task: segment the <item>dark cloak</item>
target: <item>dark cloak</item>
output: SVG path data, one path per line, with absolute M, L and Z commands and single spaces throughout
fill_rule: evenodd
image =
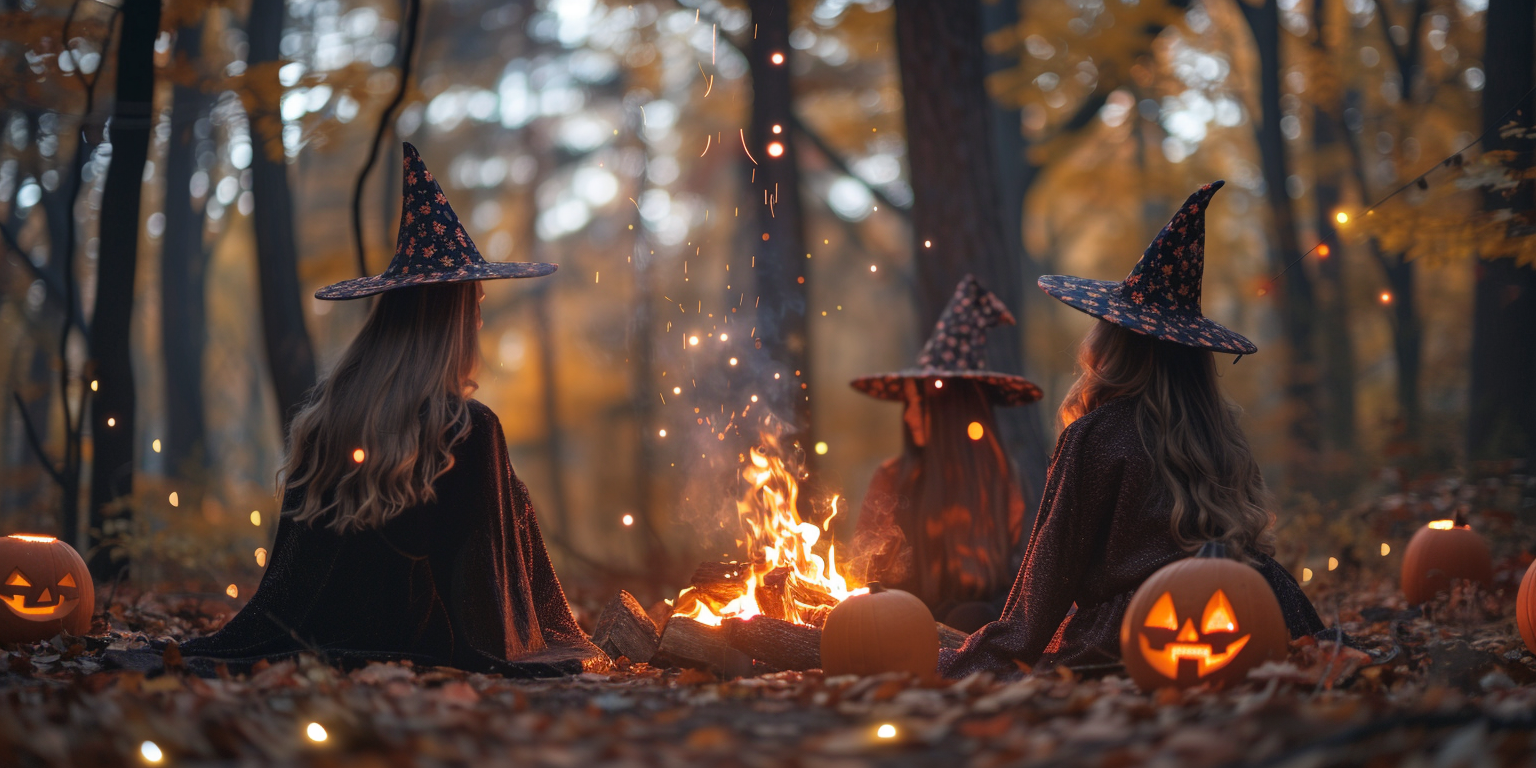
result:
M 287 495 L 267 571 L 251 601 L 217 633 L 188 641 L 180 647 L 184 657 L 209 657 L 235 666 L 307 652 L 346 667 L 370 661 L 401 660 L 523 677 L 557 676 L 607 668 L 609 660 L 578 628 L 547 555 L 527 489 L 512 470 L 500 421 L 486 405 L 470 400 L 471 431 L 453 450 L 454 466 L 434 483 L 436 500 L 407 509 L 378 529 L 343 534 L 290 519 L 305 490 L 296 488 Z
M 854 535 L 855 562 L 865 579 L 909 592 L 923 600 L 938 619 L 953 623 L 952 611 L 965 607 L 984 616 L 963 629 L 974 629 L 998 616 L 1021 560 L 1025 505 L 1013 463 L 1001 445 L 991 402 L 978 384 L 954 378 L 941 390 L 924 381 L 922 395 L 925 445 L 917 445 L 910 425 L 904 424 L 904 454 L 882 464 L 871 481 L 863 502 Z M 981 439 L 972 439 L 967 431 L 972 422 L 982 425 Z
M 1058 438 L 1040 508 L 1026 552 L 1001 618 L 973 633 L 959 650 L 941 653 L 940 672 L 956 679 L 977 671 L 1017 674 L 1016 661 L 1032 666 L 1105 664 L 1120 661 L 1119 632 L 1123 615 L 1136 588 L 1160 567 L 1191 555 L 1180 546 L 1170 530 L 1170 502 L 1136 427 L 1134 399 L 1120 398 L 1100 406 L 1072 423 Z M 1248 557 L 1274 590 L 1292 638 L 1324 630 L 1314 608 L 1291 574 L 1268 555 L 1248 551 Z

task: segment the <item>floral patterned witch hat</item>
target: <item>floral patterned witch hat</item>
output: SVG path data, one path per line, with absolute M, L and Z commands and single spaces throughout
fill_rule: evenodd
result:
M 941 381 L 945 379 L 967 379 L 981 384 L 995 402 L 1004 405 L 1022 405 L 1039 400 L 1043 395 L 1036 385 L 1022 377 L 988 370 L 984 355 L 987 329 L 994 326 L 1015 324 L 1015 319 L 999 299 L 969 274 L 962 279 L 936 325 L 932 335 L 918 356 L 916 367 L 897 372 L 861 377 L 850 382 L 852 387 L 873 397 L 901 401 L 907 396 L 907 382 Z
M 1076 309 L 1145 335 L 1190 347 L 1240 355 L 1254 354 L 1258 348 L 1247 338 L 1201 315 L 1201 290 L 1204 264 L 1205 212 L 1214 193 L 1225 184 L 1219 180 L 1203 186 L 1190 197 L 1148 247 L 1127 278 L 1118 282 L 1054 275 L 1041 277 L 1037 283 L 1042 290 Z
M 388 268 L 380 275 L 347 280 L 319 289 L 314 295 L 318 299 L 339 300 L 360 298 L 398 288 L 434 283 L 545 276 L 557 270 L 555 264 L 520 262 L 486 262 L 470 239 L 433 176 L 425 166 L 415 146 L 404 142 L 404 183 L 402 209 L 396 252 Z

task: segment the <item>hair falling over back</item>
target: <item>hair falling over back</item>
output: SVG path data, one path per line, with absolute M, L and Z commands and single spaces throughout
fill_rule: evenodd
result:
M 471 427 L 467 399 L 476 386 L 471 378 L 478 360 L 479 284 L 468 282 L 403 288 L 381 294 L 360 331 L 332 373 L 314 389 L 308 403 L 293 421 L 287 459 L 279 475 L 279 490 L 303 489 L 302 503 L 289 513 L 299 522 L 324 521 L 325 526 L 340 533 L 377 528 L 411 506 L 434 500 L 433 482 L 453 467 L 452 448 L 466 437 Z
M 1261 473 L 1238 422 L 1239 409 L 1221 395 L 1213 352 L 1161 341 L 1102 320 L 1086 335 L 1079 352 L 1080 375 L 1061 405 L 1059 415 L 1064 427 L 1106 402 L 1121 397 L 1135 398 L 1138 432 L 1171 499 L 1171 533 L 1184 548 L 1192 551 L 1205 541 L 1222 540 L 1233 553 L 1274 553 L 1273 517 L 1267 509 L 1268 495 Z

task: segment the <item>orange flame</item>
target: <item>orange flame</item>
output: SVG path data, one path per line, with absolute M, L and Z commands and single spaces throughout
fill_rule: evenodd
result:
M 850 589 L 847 578 L 837 571 L 835 545 L 827 531 L 838 512 L 839 496 L 832 497 L 829 514 L 819 524 L 801 519 L 798 509 L 799 497 L 796 461 L 785 462 L 777 438 L 764 435 L 762 446 L 750 449 L 738 474 L 747 488 L 736 504 L 742 534 L 737 542 L 746 552 L 744 592 L 725 602 L 689 586 L 679 594 L 675 614 L 717 627 L 726 618 L 749 618 L 764 614 L 801 624 L 819 625 L 832 606 L 865 589 Z M 824 556 L 817 551 L 825 538 Z

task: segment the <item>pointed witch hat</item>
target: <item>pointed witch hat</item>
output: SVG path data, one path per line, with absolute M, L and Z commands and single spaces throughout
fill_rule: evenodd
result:
M 987 329 L 994 326 L 1015 324 L 1015 319 L 999 299 L 969 274 L 962 279 L 936 325 L 932 335 L 919 354 L 916 367 L 892 373 L 860 377 L 850 383 L 853 388 L 876 398 L 899 401 L 905 399 L 906 381 L 962 379 L 978 382 L 995 403 L 1009 406 L 1026 404 L 1040 399 L 1043 395 L 1037 386 L 1021 376 L 987 370 L 984 354 Z
M 1045 292 L 1076 309 L 1144 335 L 1190 347 L 1240 355 L 1255 354 L 1258 348 L 1247 338 L 1201 315 L 1201 290 L 1204 264 L 1205 212 L 1215 192 L 1225 184 L 1219 180 L 1203 186 L 1190 197 L 1155 238 L 1125 280 L 1117 282 L 1056 275 L 1040 277 L 1037 284 Z
M 404 142 L 404 165 L 402 211 L 395 255 L 383 274 L 338 282 L 316 291 L 315 298 L 331 300 L 356 299 L 394 289 L 426 284 L 545 276 L 557 270 L 555 264 L 526 262 L 488 262 L 481 256 L 414 146 Z

